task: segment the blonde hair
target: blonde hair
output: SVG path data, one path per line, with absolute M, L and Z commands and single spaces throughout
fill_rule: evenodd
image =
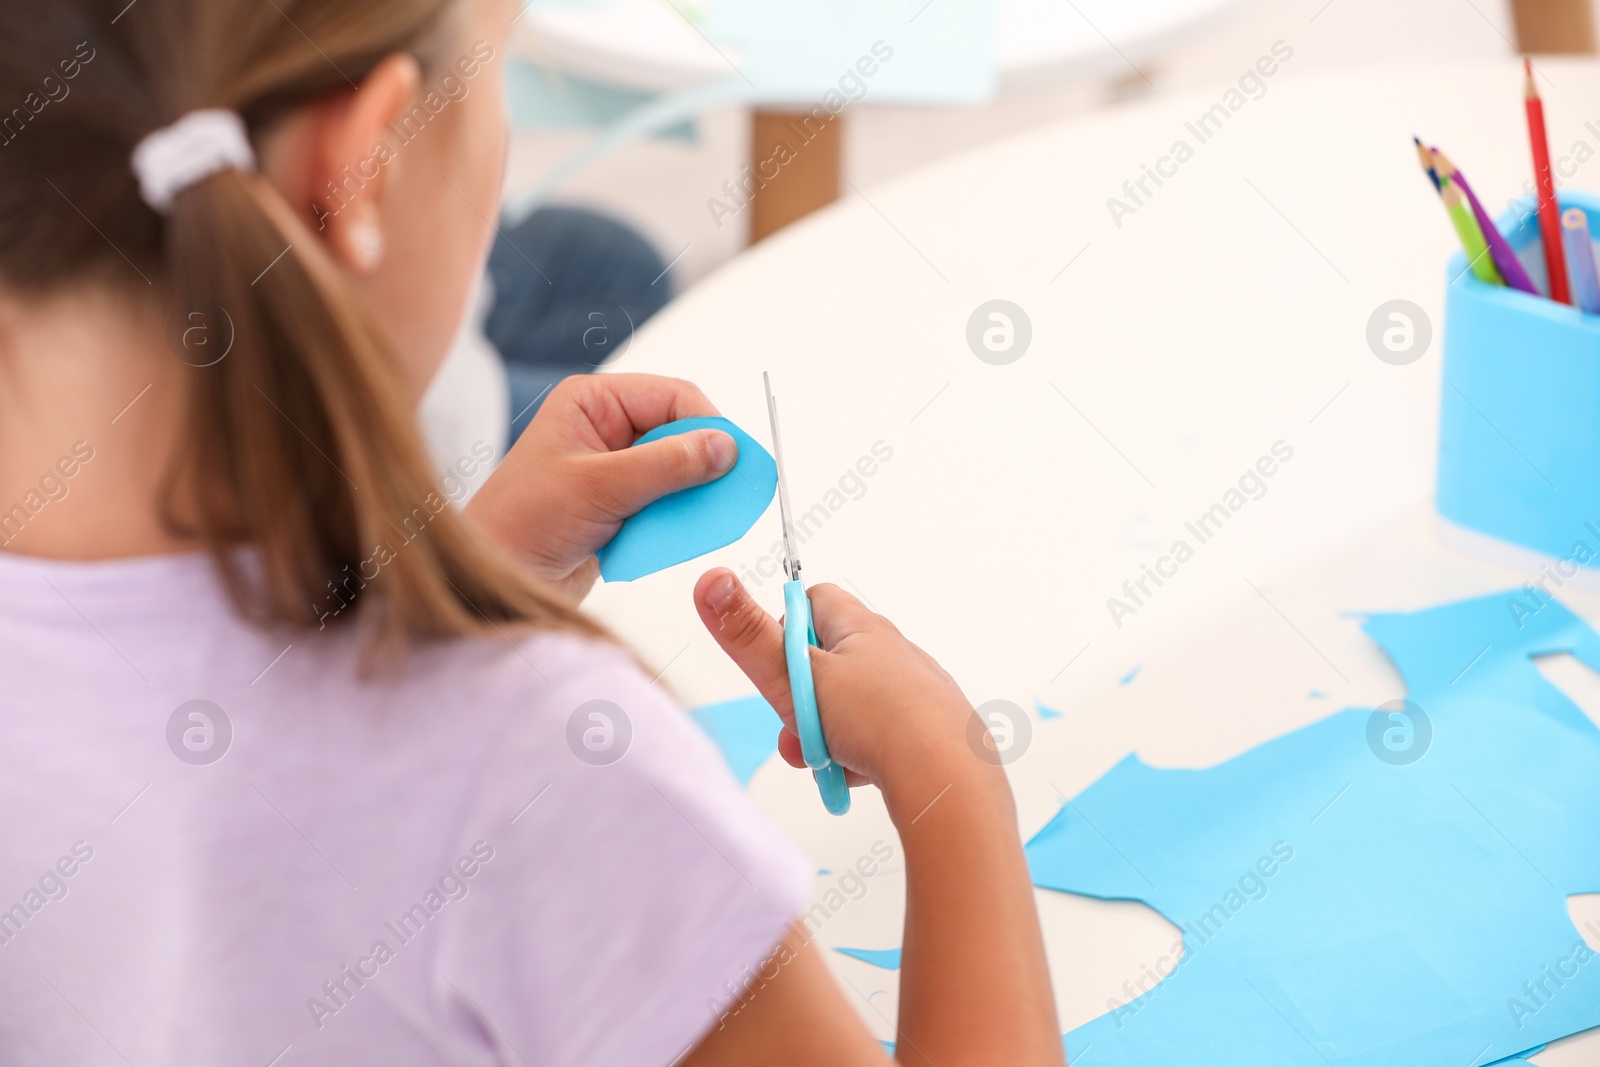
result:
M 194 368 L 186 445 L 167 477 L 163 513 L 175 517 L 174 500 L 194 498 L 192 522 L 167 521 L 206 543 L 240 612 L 256 621 L 300 627 L 361 618 L 379 645 L 498 631 L 502 624 L 534 624 L 599 635 L 601 629 L 537 580 L 448 505 L 428 467 L 398 360 L 322 245 L 293 239 L 303 222 L 267 179 L 253 172 L 226 170 L 180 193 L 170 215 L 160 217 L 141 200 L 128 159 L 142 137 L 199 108 L 227 108 L 240 114 L 254 137 L 299 107 L 347 90 L 389 55 L 410 52 L 428 71 L 449 39 L 457 0 L 272 0 L 54 0 L 44 5 L 0 0 L 0 101 L 24 102 L 0 120 L 0 280 L 17 293 L 55 292 L 78 284 L 126 283 L 137 269 L 163 294 L 173 321 L 187 312 L 216 315 L 229 324 L 233 345 L 216 364 Z M 260 565 L 246 565 L 234 548 L 252 545 Z M 358 598 L 360 611 L 328 610 Z M 293 246 L 265 275 L 260 268 Z

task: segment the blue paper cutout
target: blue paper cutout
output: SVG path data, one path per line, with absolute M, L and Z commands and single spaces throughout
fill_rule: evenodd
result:
M 1325 691 L 1314 689 L 1307 693 L 1309 699 L 1325 699 L 1329 696 Z
M 1060 719 L 1064 717 L 1062 712 L 1050 708 L 1036 701 L 1036 705 L 1041 721 L 1048 721 Z
M 1118 680 L 1118 684 L 1122 686 L 1127 686 L 1133 682 L 1143 669 L 1144 664 L 1140 663 L 1133 667 L 1128 673 Z
M 737 541 L 752 527 L 769 505 L 777 488 L 777 465 L 766 449 L 726 418 L 710 417 L 678 420 L 653 429 L 639 438 L 634 447 L 669 436 L 701 429 L 719 429 L 729 434 L 737 444 L 738 456 L 733 468 L 717 480 L 672 494 L 653 502 L 624 522 L 616 537 L 597 552 L 601 576 L 607 581 L 630 581 L 703 555 Z
M 902 950 L 898 948 L 890 949 L 863 949 L 838 947 L 835 951 L 846 956 L 857 959 L 876 967 L 887 970 L 898 970 L 901 965 Z
M 1600 730 L 1532 664 L 1531 656 L 1565 652 L 1600 670 L 1600 636 L 1555 601 L 1520 622 L 1507 606 L 1520 590 L 1414 613 L 1373 616 L 1363 628 L 1383 647 L 1406 681 L 1411 706 L 1394 713 L 1351 707 L 1212 768 L 1163 770 L 1129 756 L 1066 805 L 1026 846 L 1035 885 L 1102 898 L 1144 901 L 1180 928 L 1183 939 L 1128 983 L 1109 1011 L 1063 1038 L 1072 1057 L 1093 1046 L 1097 1066 L 1181 1063 L 1202 1067 L 1272 1064 L 1287 1067 L 1461 1067 L 1521 1056 L 1541 1044 L 1600 1024 L 1600 956 L 1587 948 L 1568 915 L 1567 895 L 1600 891 Z
M 689 713 L 720 748 L 730 768 L 742 786 L 747 786 L 757 769 L 776 753 L 778 732 L 782 724 L 776 713 L 761 696 L 750 696 L 716 704 L 691 709 Z

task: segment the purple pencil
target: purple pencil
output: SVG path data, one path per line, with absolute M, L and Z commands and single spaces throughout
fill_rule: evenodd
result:
M 1432 154 L 1440 177 L 1456 183 L 1465 194 L 1490 250 L 1492 260 L 1509 286 L 1534 295 L 1539 294 L 1515 253 L 1488 214 L 1464 177 L 1443 153 L 1433 147 Z

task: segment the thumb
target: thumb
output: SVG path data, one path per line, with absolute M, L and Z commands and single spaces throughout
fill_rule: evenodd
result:
M 737 460 L 737 447 L 731 436 L 721 430 L 696 430 L 596 456 L 593 461 L 606 488 L 606 497 L 620 509 L 617 520 L 629 517 L 661 497 L 716 480 L 731 470 Z

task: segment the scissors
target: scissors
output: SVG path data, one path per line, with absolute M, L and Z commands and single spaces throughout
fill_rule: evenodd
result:
M 778 474 L 778 493 L 787 580 L 784 585 L 785 614 L 784 643 L 796 727 L 805 764 L 811 768 L 826 809 L 834 815 L 843 815 L 850 809 L 850 796 L 843 767 L 831 759 L 820 720 L 809 653 L 809 647 L 820 647 L 815 633 L 810 602 L 800 577 L 801 569 L 797 553 L 779 435 L 777 408 L 771 390 L 769 376 L 764 372 L 763 377 L 771 424 L 773 448 Z

